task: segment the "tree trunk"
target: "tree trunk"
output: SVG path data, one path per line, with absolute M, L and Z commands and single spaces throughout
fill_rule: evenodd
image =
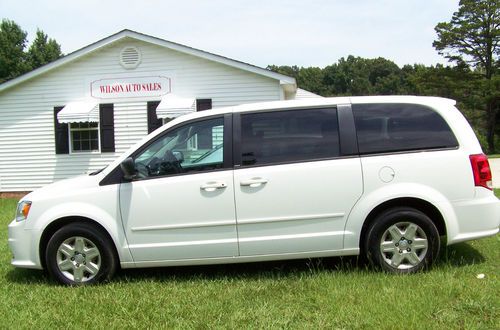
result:
M 495 101 L 493 100 L 489 100 L 487 106 L 487 134 L 488 152 L 491 154 L 495 153 L 495 134 L 496 116 Z

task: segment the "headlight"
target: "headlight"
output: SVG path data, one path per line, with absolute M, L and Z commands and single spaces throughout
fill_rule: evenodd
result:
M 20 201 L 17 206 L 16 215 L 16 221 L 22 221 L 27 219 L 31 206 L 32 202 L 30 201 Z

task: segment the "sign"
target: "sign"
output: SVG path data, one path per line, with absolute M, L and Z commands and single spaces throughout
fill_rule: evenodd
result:
M 171 92 L 171 85 L 170 78 L 159 76 L 149 76 L 147 77 L 121 78 L 113 78 L 96 80 L 91 82 L 90 87 L 92 97 L 102 99 L 140 97 L 159 97 Z

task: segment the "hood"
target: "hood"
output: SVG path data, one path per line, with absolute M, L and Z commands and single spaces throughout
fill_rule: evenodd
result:
M 100 180 L 102 179 L 102 175 L 98 174 L 99 175 L 82 175 L 75 177 L 58 181 L 54 183 L 47 185 L 32 192 L 23 197 L 22 200 L 28 200 L 33 201 L 37 200 L 50 199 L 56 197 L 66 196 L 74 194 L 86 189 L 90 188 L 94 188 L 98 185 Z

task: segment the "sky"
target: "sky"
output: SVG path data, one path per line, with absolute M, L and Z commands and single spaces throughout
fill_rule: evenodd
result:
M 371 58 L 382 57 L 393 61 L 400 66 L 415 63 L 429 65 L 448 62 L 432 48 L 432 43 L 436 38 L 434 27 L 438 22 L 449 21 L 458 7 L 459 0 L 278 0 L 252 0 L 248 1 L 232 0 L 134 0 L 69 0 L 0 0 L 0 17 L 16 21 L 28 34 L 28 40 L 32 41 L 38 27 L 61 45 L 63 53 L 67 54 L 124 29 L 132 30 L 217 54 L 263 67 L 271 64 L 326 67 L 349 55 Z

